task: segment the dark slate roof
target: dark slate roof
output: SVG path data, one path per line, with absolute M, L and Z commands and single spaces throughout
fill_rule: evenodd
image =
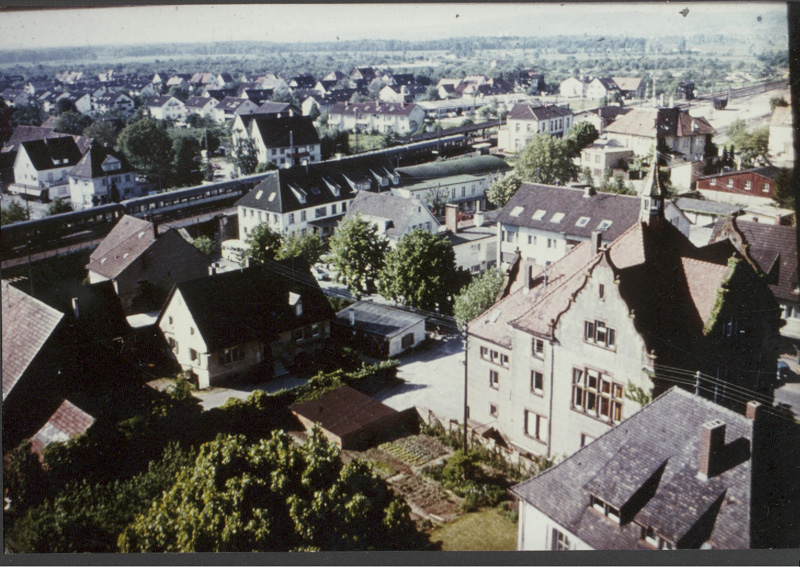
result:
M 286 112 L 288 114 L 290 111 L 297 115 L 302 115 L 302 111 L 290 103 L 274 102 L 269 101 L 261 104 L 256 113 L 252 116 L 258 117 L 261 115 L 274 115 Z
M 181 101 L 175 97 L 171 95 L 160 95 L 158 96 L 154 96 L 149 99 L 146 104 L 147 107 L 161 107 L 165 105 L 169 101 L 174 98 L 176 100 Z
M 725 171 L 715 174 L 699 177 L 698 180 L 711 179 L 723 179 L 725 178 L 743 174 L 751 173 L 759 175 L 774 181 L 782 169 L 775 166 L 765 166 L 763 167 L 732 171 Z
M 476 157 L 459 158 L 433 162 L 424 164 L 397 168 L 397 172 L 403 181 L 415 183 L 425 180 L 461 175 L 478 175 L 505 172 L 513 169 L 502 158 L 495 156 L 474 156 Z
M 297 258 L 202 277 L 176 284 L 166 304 L 172 301 L 175 294 L 180 293 L 208 349 L 214 351 L 251 340 L 275 338 L 282 332 L 333 319 L 335 314 L 315 279 L 311 275 L 309 266 Z M 290 291 L 302 297 L 302 316 L 295 316 L 288 301 Z
M 83 284 L 55 290 L 52 300 L 43 298 L 49 304 L 60 311 L 70 314 L 75 317 L 80 328 L 90 337 L 97 341 L 104 342 L 117 338 L 126 336 L 131 330 L 119 297 L 115 291 L 114 284 L 110 279 L 87 285 Z M 73 298 L 77 300 L 78 314 L 74 313 Z
M 374 101 L 370 102 L 352 103 L 341 102 L 337 103 L 330 109 L 329 114 L 352 114 L 357 110 L 359 114 L 364 115 L 368 114 L 377 115 L 393 115 L 408 116 L 418 105 L 411 103 L 393 103 L 387 102 Z
M 359 214 L 364 216 L 388 220 L 392 224 L 385 232 L 388 237 L 400 237 L 405 233 L 412 217 L 421 209 L 430 212 L 426 204 L 417 199 L 411 199 L 386 193 L 362 192 L 357 194 L 347 213 L 346 218 Z M 431 218 L 435 219 L 431 212 Z
M 119 99 L 123 97 L 128 98 L 127 96 L 121 93 L 110 92 L 100 96 L 96 98 L 95 103 L 99 105 L 109 105 L 115 103 Z
M 39 353 L 42 348 L 55 331 L 63 319 L 63 314 L 10 285 L 3 282 L 2 287 L 2 361 L 3 397 L 5 399 Z
M 44 425 L 31 439 L 32 450 L 41 456 L 45 447 L 51 443 L 58 442 L 66 442 L 73 438 L 86 432 L 93 424 L 95 420 L 92 416 L 82 410 L 67 400 L 64 400 L 55 412 Z
M 784 226 L 733 219 L 722 218 L 717 220 L 712 232 L 711 243 L 726 239 L 735 230 L 743 236 L 743 244 L 747 246 L 747 255 L 756 262 L 761 270 L 768 275 L 767 282 L 776 298 L 796 304 L 800 299 L 800 294 L 794 292 L 798 282 L 797 230 L 795 226 Z
M 395 410 L 368 396 L 348 386 L 343 386 L 312 401 L 293 405 L 290 409 L 294 413 L 321 425 L 322 428 L 340 437 L 357 431 L 388 416 L 395 414 Z
M 424 320 L 426 318 L 401 309 L 368 301 L 360 301 L 336 313 L 336 320 L 341 326 L 353 327 L 350 323 L 351 312 L 354 314 L 355 328 L 364 332 L 386 338 L 393 337 Z
M 25 142 L 21 144 L 29 157 L 33 165 L 37 171 L 52 169 L 59 167 L 72 166 L 76 165 L 80 160 L 82 156 L 80 149 L 74 139 L 70 136 L 66 136 L 55 138 L 49 138 L 42 140 L 36 140 Z
M 226 97 L 217 105 L 216 109 L 220 109 L 226 112 L 234 112 L 245 103 L 249 102 L 249 99 L 245 98 L 240 98 L 228 96 Z
M 260 136 L 266 148 L 279 147 L 289 147 L 291 142 L 296 146 L 315 145 L 321 143 L 312 118 L 299 115 L 278 118 L 273 115 L 259 117 L 254 120 L 253 131 L 254 135 Z
M 285 213 L 355 198 L 356 192 L 353 183 L 368 183 L 371 189 L 378 190 L 375 175 L 390 175 L 394 170 L 387 158 L 371 157 L 357 157 L 309 164 L 308 167 L 299 166 L 288 169 L 281 169 L 274 172 L 246 195 L 237 202 L 236 206 L 255 208 L 274 213 Z M 339 194 L 334 193 L 338 186 Z M 304 197 L 305 203 L 300 201 Z
M 111 279 L 115 277 L 137 259 L 156 240 L 152 223 L 132 216 L 126 215 L 119 220 L 115 226 L 92 253 L 87 269 L 93 271 Z
M 108 175 L 116 175 L 133 172 L 134 168 L 129 163 L 122 153 L 109 149 L 98 143 L 93 142 L 90 148 L 75 166 L 69 172 L 68 176 L 88 179 L 105 177 L 106 173 L 102 167 L 106 160 L 115 158 L 120 161 L 120 169 L 109 171 Z
M 563 233 L 569 237 L 588 239 L 604 220 L 613 221 L 602 237 L 607 242 L 614 240 L 639 220 L 640 197 L 636 196 L 629 196 L 606 193 L 596 193 L 590 197 L 586 197 L 583 190 L 528 183 L 524 183 L 503 208 L 497 219 L 500 223 Z M 563 213 L 563 218 L 558 222 L 550 222 L 556 213 Z M 576 226 L 582 217 L 590 218 L 584 226 Z M 537 221 L 533 217 L 539 211 L 545 211 L 544 215 Z
M 295 82 L 294 88 L 313 88 L 317 82 L 313 75 L 307 73 L 292 77 L 288 82 L 290 85 Z
M 660 535 L 676 544 L 700 523 L 707 525 L 708 537 L 715 549 L 748 549 L 751 543 L 751 526 L 750 509 L 752 464 L 749 455 L 754 422 L 739 414 L 674 387 L 635 414 L 556 466 L 512 488 L 512 493 L 536 508 L 595 549 L 642 549 L 640 523 L 653 528 Z M 696 477 L 702 425 L 718 418 L 726 424 L 725 451 L 733 454 L 743 443 L 747 448 L 748 459 L 736 461 L 725 470 L 705 482 Z M 655 489 L 651 496 L 644 495 L 644 504 L 631 520 L 618 525 L 591 509 L 589 494 L 601 492 L 610 498 L 624 498 L 637 492 L 649 478 Z M 618 474 L 612 477 L 608 471 L 609 466 Z M 721 498 L 720 507 L 715 510 L 715 503 Z M 692 542 L 697 548 L 703 541 Z
M 743 210 L 743 206 L 733 205 L 700 199 L 696 199 L 684 197 L 681 197 L 674 200 L 673 202 L 680 210 L 694 212 L 718 215 L 728 215 L 735 214 Z
M 6 145 L 17 146 L 23 142 L 38 140 L 54 137 L 63 137 L 67 135 L 65 134 L 56 133 L 54 128 L 44 128 L 40 126 L 22 125 L 18 125 L 14 130 Z
M 193 96 L 188 98 L 184 105 L 188 108 L 196 108 L 200 109 L 204 107 L 209 104 L 213 97 Z
M 554 105 L 545 106 L 528 103 L 516 103 L 507 116 L 507 119 L 528 120 L 534 120 L 538 121 L 545 120 L 567 116 L 572 116 L 573 112 L 567 108 Z

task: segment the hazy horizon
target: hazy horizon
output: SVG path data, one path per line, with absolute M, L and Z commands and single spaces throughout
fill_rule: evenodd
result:
M 384 39 L 420 41 L 433 39 L 475 36 L 521 36 L 598 35 L 634 37 L 734 33 L 744 36 L 761 36 L 768 31 L 771 38 L 788 40 L 786 3 L 671 3 L 647 3 L 479 4 L 372 4 L 184 5 L 3 11 L 0 20 L 0 50 L 86 46 L 187 43 L 232 41 L 303 42 Z

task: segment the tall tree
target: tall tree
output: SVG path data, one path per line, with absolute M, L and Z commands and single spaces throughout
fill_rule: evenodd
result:
M 351 292 L 357 297 L 374 292 L 380 271 L 384 265 L 384 258 L 388 245 L 386 239 L 378 234 L 377 229 L 373 224 L 357 214 L 344 220 L 338 225 L 334 234 L 329 241 L 332 259 L 340 277 Z
M 13 201 L 7 207 L 0 210 L 0 225 L 12 224 L 13 223 L 28 220 L 29 216 L 25 208 L 18 203 Z
M 71 204 L 60 199 L 56 197 L 50 204 L 47 211 L 48 216 L 50 215 L 54 215 L 73 211 L 73 208 Z
M 782 207 L 791 209 L 795 209 L 796 192 L 792 185 L 792 177 L 793 173 L 791 169 L 785 168 L 781 168 L 776 177 L 775 182 L 775 191 L 774 198 L 777 203 Z
M 143 118 L 138 121 L 124 128 L 118 137 L 117 144 L 118 149 L 123 152 L 131 165 L 139 171 L 158 178 L 163 183 L 164 176 L 168 171 L 173 158 L 172 141 L 165 129 L 155 120 L 148 118 Z
M 521 180 L 547 184 L 563 185 L 576 176 L 577 169 L 572 160 L 567 142 L 544 133 L 539 133 L 532 137 L 520 153 L 515 166 L 515 172 Z
M 599 134 L 594 125 L 587 121 L 582 121 L 574 124 L 566 134 L 565 139 L 568 143 L 571 157 L 579 157 L 582 149 L 588 146 L 598 139 Z
M 201 167 L 200 144 L 194 137 L 183 136 L 174 140 L 173 144 L 172 179 L 174 185 L 179 186 L 186 186 L 199 184 L 204 176 Z
M 304 236 L 291 235 L 284 239 L 283 244 L 278 254 L 278 259 L 284 259 L 298 257 L 303 258 L 309 265 L 313 265 L 317 263 L 326 249 L 326 245 L 318 234 L 309 234 Z
M 485 272 L 475 279 L 456 296 L 454 306 L 454 315 L 458 324 L 461 328 L 494 304 L 501 289 L 504 278 L 499 270 L 493 269 Z
M 276 232 L 266 223 L 261 223 L 253 228 L 249 233 L 245 242 L 247 246 L 245 253 L 246 257 L 257 261 L 263 263 L 274 260 L 278 257 L 283 243 L 282 236 Z
M 515 173 L 511 173 L 492 182 L 486 194 L 489 202 L 499 208 L 505 205 L 518 190 L 522 183 L 520 179 Z
M 284 432 L 275 432 L 270 439 L 248 444 L 243 436 L 221 437 L 202 446 L 193 466 L 185 467 L 168 491 L 123 531 L 118 541 L 122 552 L 200 552 L 223 551 L 378 550 L 402 549 L 419 544 L 420 537 L 409 517 L 409 509 L 367 465 L 357 460 L 343 465 L 337 448 L 315 429 L 308 441 L 300 446 L 294 445 Z
M 94 139 L 108 147 L 114 147 L 116 144 L 119 131 L 112 121 L 108 120 L 97 120 L 85 128 L 83 132 L 83 135 Z
M 67 111 L 60 114 L 58 118 L 56 119 L 54 127 L 57 132 L 76 135 L 80 135 L 92 122 L 91 118 L 76 111 Z
M 444 238 L 421 229 L 417 229 L 401 237 L 395 248 L 386 254 L 385 267 L 381 270 L 378 288 L 381 295 L 404 305 L 428 311 L 439 311 L 450 314 L 454 297 L 469 280 L 469 273 L 457 269 L 454 250 L 450 242 Z
M 258 164 L 258 158 L 256 149 L 254 143 L 248 138 L 241 138 L 234 142 L 233 161 L 239 175 L 249 175 L 254 172 Z

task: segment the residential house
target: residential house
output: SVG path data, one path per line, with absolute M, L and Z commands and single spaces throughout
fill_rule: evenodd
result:
M 93 98 L 90 92 L 85 90 L 80 91 L 76 91 L 70 94 L 70 99 L 73 103 L 77 111 L 86 116 L 91 116 L 94 109 L 93 102 Z
M 179 74 L 174 74 L 169 77 L 166 82 L 166 86 L 167 90 L 174 88 L 183 89 L 188 91 L 190 89 L 191 85 L 189 81 L 191 80 L 192 76 L 188 74 L 178 73 Z
M 10 192 L 46 201 L 56 198 L 68 199 L 70 194 L 68 178 L 68 173 L 82 158 L 81 150 L 75 140 L 70 136 L 40 139 L 20 143 L 14 166 L 15 183 L 8 188 Z
M 129 97 L 122 93 L 116 93 L 110 92 L 94 99 L 93 104 L 93 111 L 97 114 L 115 113 L 124 116 L 130 115 L 134 110 L 134 101 Z
M 158 311 L 174 283 L 201 276 L 208 272 L 208 258 L 181 236 L 177 230 L 171 228 L 160 235 L 156 224 L 127 215 L 120 220 L 92 253 L 87 267 L 89 282 L 95 283 L 111 279 L 127 314 Z
M 219 88 L 227 88 L 231 86 L 235 82 L 231 74 L 226 72 L 223 72 L 216 75 L 216 86 Z
M 51 80 L 28 80 L 23 86 L 23 90 L 30 95 L 39 94 L 49 91 L 55 91 L 56 87 L 55 82 Z
M 645 97 L 645 83 L 641 78 L 635 77 L 612 77 L 612 78 L 623 98 L 627 99 L 631 99 L 635 98 L 642 99 Z
M 136 172 L 123 155 L 94 141 L 90 148 L 73 168 L 68 172 L 67 177 L 69 181 L 70 199 L 72 205 L 75 210 L 80 210 L 86 208 L 139 196 L 140 190 L 136 180 Z
M 241 94 L 237 94 L 238 97 L 245 98 L 258 105 L 262 105 L 270 101 L 274 95 L 274 91 L 267 89 L 246 88 L 240 91 Z
M 780 462 L 775 448 L 782 443 L 766 439 L 764 407 L 756 401 L 748 403 L 745 416 L 675 387 L 564 461 L 533 478 L 511 488 L 511 492 L 519 501 L 518 550 L 651 550 L 700 549 L 727 550 L 771 547 L 777 543 L 776 535 L 784 531 L 777 495 L 787 491 L 778 486 L 787 482 L 779 477 L 786 471 L 770 469 L 771 464 Z
M 375 79 L 380 77 L 380 72 L 371 67 L 355 67 L 350 75 L 350 79 L 355 85 L 356 89 L 364 89 Z
M 600 99 L 605 98 L 608 100 L 612 100 L 613 98 L 622 96 L 619 88 L 616 82 L 611 77 L 596 77 L 586 84 L 585 93 L 585 97 L 591 99 Z
M 218 106 L 219 102 L 218 100 L 212 97 L 200 96 L 193 96 L 188 98 L 185 104 L 187 118 L 193 115 L 197 115 L 204 118 L 213 119 L 213 110 Z
M 719 403 L 741 409 L 743 389 L 769 393 L 776 366 L 775 349 L 780 320 L 778 306 L 762 279 L 731 245 L 719 244 L 699 249 L 665 219 L 663 189 L 654 167 L 640 196 L 640 215 L 636 222 L 610 243 L 595 229 L 590 241 L 579 244 L 553 264 L 543 267 L 520 260 L 512 272 L 514 279 L 504 298 L 468 325 L 468 416 L 476 438 L 494 437 L 502 448 L 525 461 L 527 455 L 570 455 L 636 413 L 649 395 L 656 397 L 677 383 Z
M 418 229 L 424 230 L 433 234 L 438 234 L 439 223 L 426 204 L 420 200 L 408 199 L 387 193 L 374 193 L 362 191 L 357 194 L 344 218 L 352 217 L 357 215 L 375 225 L 380 236 L 385 236 L 391 245 L 395 246 L 402 237 Z
M 636 156 L 646 156 L 652 149 L 657 133 L 659 139 L 667 148 L 670 160 L 700 161 L 706 157 L 706 148 L 716 132 L 704 117 L 692 117 L 687 111 L 676 108 L 636 108 L 618 118 L 605 128 L 605 135 L 609 141 L 615 141 L 621 146 L 630 148 Z
M 781 170 L 773 165 L 764 167 L 733 171 L 727 171 L 697 178 L 696 190 L 707 199 L 716 202 L 739 205 L 760 205 L 773 204 L 775 195 L 776 180 Z
M 288 88 L 292 91 L 299 89 L 310 89 L 314 88 L 317 82 L 313 75 L 306 73 L 292 77 L 288 82 Z
M 680 197 L 672 201 L 677 208 L 681 210 L 690 222 L 689 239 L 697 246 L 704 246 L 710 242 L 714 227 L 718 219 L 727 217 L 732 215 L 736 216 L 743 213 L 744 209 L 739 206 L 713 202 L 708 200 Z
M 425 112 L 422 107 L 416 104 L 398 103 L 382 103 L 378 101 L 371 102 L 355 103 L 341 102 L 334 105 L 329 111 L 328 120 L 329 125 L 342 130 L 367 132 L 390 133 L 401 135 L 412 133 L 421 125 L 425 116 Z
M 260 163 L 272 163 L 282 168 L 301 164 L 305 162 L 312 163 L 321 161 L 321 146 L 319 137 L 310 117 L 303 116 L 293 107 L 276 113 L 268 114 L 254 114 L 236 117 L 236 134 L 231 133 L 234 140 L 242 140 L 245 134 L 254 145 Z M 237 147 L 234 141 L 234 150 Z
M 617 171 L 623 171 L 627 170 L 627 164 L 633 160 L 634 156 L 633 150 L 619 145 L 615 142 L 600 139 L 591 145 L 586 147 L 581 150 L 581 170 L 588 168 L 594 183 L 599 185 L 603 180 L 605 171 L 609 170 L 613 173 Z
M 546 133 L 560 138 L 572 127 L 573 113 L 569 108 L 553 105 L 541 105 L 537 103 L 520 103 L 513 106 L 507 117 L 507 126 L 499 128 L 498 137 L 498 150 L 509 152 L 518 152 L 522 150 L 530 138 L 539 133 Z
M 530 69 L 521 72 L 517 82 L 517 87 L 524 92 L 539 93 L 545 91 L 545 77 L 544 73 L 534 69 Z
M 495 156 L 477 156 L 473 157 L 452 159 L 413 166 L 400 167 L 396 170 L 400 178 L 400 185 L 391 189 L 393 194 L 408 198 L 420 199 L 433 208 L 436 214 L 443 214 L 442 209 L 446 203 L 456 203 L 461 212 L 473 212 L 478 207 L 486 209 L 486 193 L 492 181 L 505 175 L 511 168 L 502 158 Z
M 371 357 L 382 359 L 398 356 L 409 349 L 417 346 L 426 340 L 425 317 L 400 308 L 368 301 L 358 301 L 337 313 L 331 327 L 331 337 L 340 344 L 345 344 Z
M 780 165 L 784 167 L 793 168 L 796 160 L 794 145 L 794 132 L 791 106 L 779 106 L 774 109 L 769 125 L 769 153 L 771 157 L 772 163 Z
M 96 419 L 72 403 L 65 399 L 47 421 L 31 438 L 31 448 L 42 460 L 45 447 L 53 443 L 65 443 L 81 435 L 85 434 L 94 423 Z
M 734 245 L 741 255 L 764 275 L 769 286 L 780 306 L 785 324 L 780 331 L 786 343 L 784 350 L 797 353 L 800 346 L 800 281 L 798 277 L 797 234 L 796 226 L 784 226 L 748 221 L 732 216 L 718 219 L 714 227 L 710 242 L 729 241 Z
M 262 379 L 281 373 L 286 366 L 308 364 L 325 345 L 330 335 L 330 323 L 335 315 L 326 298 L 310 273 L 309 267 L 296 259 L 200 277 L 177 283 L 170 293 L 157 323 L 170 346 L 174 357 L 184 370 L 196 376 L 200 388 L 207 388 L 233 378 L 250 374 Z
M 410 85 L 387 85 L 380 89 L 378 96 L 379 101 L 393 103 L 411 103 L 415 101 L 426 93 L 426 87 L 421 85 L 412 84 Z
M 223 87 L 218 84 L 216 74 L 205 72 L 197 72 L 190 76 L 187 81 L 188 89 L 194 92 L 207 88 L 215 89 Z
M 184 122 L 187 115 L 187 110 L 185 104 L 176 97 L 169 95 L 151 97 L 147 102 L 145 108 L 150 117 L 159 120 L 169 120 L 177 122 Z
M 231 89 L 211 89 L 209 88 L 204 91 L 201 96 L 213 98 L 220 102 L 228 97 L 239 98 L 246 98 L 237 94 L 237 90 Z
M 258 105 L 246 98 L 239 98 L 227 96 L 213 109 L 213 116 L 215 121 L 220 124 L 224 123 L 228 120 L 232 120 L 241 115 L 252 114 L 256 113 L 258 109 Z
M 580 79 L 572 77 L 566 79 L 559 84 L 559 96 L 567 98 L 577 98 L 586 96 L 586 83 Z
M 84 76 L 84 73 L 79 71 L 63 71 L 55 74 L 55 80 L 63 84 L 75 84 L 83 80 Z
M 309 96 L 304 99 L 301 105 L 302 113 L 307 116 L 316 111 L 320 113 L 329 112 L 338 103 L 350 102 L 354 95 L 359 92 L 357 89 L 345 88 L 347 89 L 335 89 L 324 95 L 315 94 Z
M 576 112 L 573 117 L 573 124 L 586 121 L 590 122 L 601 135 L 606 127 L 620 116 L 629 112 L 632 107 L 627 107 L 615 105 L 610 105 Z
M 331 235 L 335 227 L 348 211 L 358 192 L 386 190 L 399 182 L 390 162 L 384 158 L 354 157 L 346 159 L 315 163 L 287 169 L 280 169 L 272 174 L 237 202 L 239 229 L 239 239 L 246 240 L 249 232 L 257 225 L 266 223 L 275 231 L 286 234 L 300 236 L 315 232 L 325 239 Z
M 447 231 L 444 235 L 452 245 L 457 266 L 474 274 L 478 274 L 492 268 L 496 267 L 497 249 L 497 230 L 493 224 L 485 222 L 484 214 L 477 210 L 474 222 L 460 222 L 460 214 L 456 205 L 451 203 L 446 206 L 445 217 L 445 224 Z
M 127 83 L 126 87 L 129 96 L 134 97 L 140 97 L 138 96 L 149 97 L 156 96 L 159 92 L 158 87 L 150 81 L 136 79 Z
M 69 388 L 71 329 L 63 314 L 4 281 L 2 285 L 2 346 L 3 412 L 3 444 L 4 452 L 15 447 L 24 439 L 35 433 L 42 424 L 57 408 Z

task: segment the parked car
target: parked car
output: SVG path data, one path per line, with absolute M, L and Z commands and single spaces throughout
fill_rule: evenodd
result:
M 779 360 L 777 364 L 777 372 L 776 379 L 779 381 L 785 381 L 788 379 L 790 372 L 790 368 L 788 364 L 783 360 Z

